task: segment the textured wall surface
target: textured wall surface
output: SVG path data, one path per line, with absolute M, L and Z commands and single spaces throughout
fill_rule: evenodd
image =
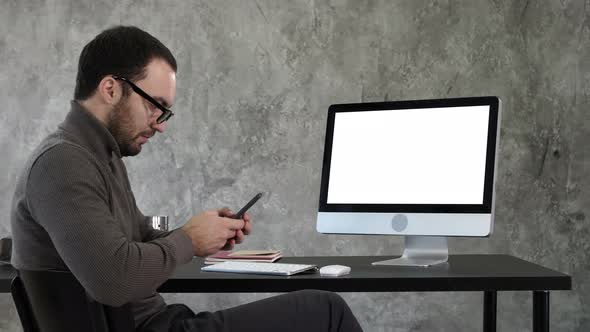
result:
M 274 0 L 212 1 L 0 0 L 0 175 L 0 237 L 10 234 L 9 210 L 16 177 L 28 154 L 65 116 L 73 92 L 77 58 L 84 44 L 105 28 L 118 24 L 138 25 L 153 34 L 170 47 L 179 63 L 176 113 L 167 132 L 151 141 L 139 156 L 126 160 L 138 202 L 145 214 L 169 214 L 175 227 L 203 209 L 227 205 L 236 208 L 259 190 L 270 193 L 251 210 L 256 228 L 242 248 L 283 248 L 287 255 L 363 255 L 400 253 L 400 238 L 380 236 L 328 236 L 315 233 L 315 225 L 327 107 L 334 103 L 486 95 L 500 95 L 504 105 L 499 160 L 495 233 L 488 239 L 453 239 L 450 244 L 454 253 L 507 253 L 571 274 L 574 282 L 573 292 L 552 292 L 551 325 L 553 331 L 590 331 L 590 159 L 587 152 L 590 133 L 590 1 L 556 0 L 501 1 L 333 0 L 278 1 Z M 482 296 L 478 293 L 429 293 L 373 294 L 343 294 L 366 331 L 480 331 Z M 498 331 L 531 331 L 531 295 L 525 292 L 508 292 L 499 294 Z M 184 302 L 195 310 L 215 310 L 265 297 L 271 294 L 167 294 L 168 302 Z M 0 294 L 0 331 L 21 331 L 10 295 Z

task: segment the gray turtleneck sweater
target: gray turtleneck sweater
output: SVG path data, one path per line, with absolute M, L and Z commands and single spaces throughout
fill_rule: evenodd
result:
M 11 222 L 13 241 L 12 265 L 18 269 L 37 270 L 70 270 L 90 295 L 98 302 L 113 306 L 131 303 L 137 326 L 164 307 L 165 303 L 156 290 L 171 274 L 177 265 L 189 262 L 193 256 L 191 241 L 184 231 L 179 229 L 169 232 L 157 231 L 146 225 L 144 216 L 137 207 L 118 145 L 108 129 L 96 118 L 74 100 L 70 113 L 56 131 L 43 140 L 26 164 L 18 180 L 12 205 Z

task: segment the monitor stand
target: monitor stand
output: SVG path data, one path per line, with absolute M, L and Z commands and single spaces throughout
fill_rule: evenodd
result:
M 405 236 L 405 248 L 402 256 L 399 258 L 381 261 L 373 262 L 372 265 L 414 266 L 426 267 L 447 262 L 448 258 L 448 246 L 446 237 L 418 236 Z

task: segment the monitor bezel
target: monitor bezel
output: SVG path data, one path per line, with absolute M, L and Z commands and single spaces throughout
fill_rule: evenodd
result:
M 493 208 L 494 179 L 499 109 L 500 98 L 493 96 L 477 97 L 397 101 L 342 104 L 334 104 L 329 107 L 328 113 L 320 191 L 319 212 L 365 212 L 390 213 L 491 213 Z M 398 110 L 405 109 L 459 107 L 463 106 L 490 106 L 489 116 L 485 174 L 483 204 L 328 204 L 327 202 L 334 124 L 336 113 L 351 112 Z

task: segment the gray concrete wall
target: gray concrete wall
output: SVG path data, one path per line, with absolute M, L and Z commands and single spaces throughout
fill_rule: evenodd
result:
M 498 169 L 496 227 L 490 239 L 452 239 L 451 246 L 453 253 L 507 253 L 571 274 L 574 282 L 573 292 L 552 292 L 551 325 L 553 331 L 590 331 L 589 189 L 590 91 L 590 2 L 581 0 L 473 1 L 356 0 L 308 1 L 130 1 L 78 0 L 66 1 L 0 0 L 0 132 L 0 237 L 10 234 L 9 211 L 15 179 L 29 152 L 64 118 L 73 92 L 77 59 L 83 45 L 104 28 L 117 24 L 138 25 L 155 35 L 172 49 L 179 63 L 176 115 L 170 123 L 168 132 L 147 145 L 140 156 L 126 160 L 139 205 L 146 214 L 169 214 L 175 227 L 203 209 L 228 205 L 235 208 L 260 189 L 271 193 L 252 209 L 256 227 L 244 248 L 282 248 L 287 255 L 363 255 L 400 253 L 401 239 L 382 236 L 326 236 L 315 233 L 315 224 L 327 107 L 333 103 L 483 95 L 500 95 L 504 106 Z M 343 294 L 366 331 L 480 331 L 482 295 L 477 293 L 434 293 L 366 294 Z M 531 331 L 531 305 L 530 293 L 508 292 L 499 295 L 498 331 Z M 186 303 L 195 310 L 214 310 L 255 300 L 271 294 L 193 295 L 168 294 L 167 301 Z M 11 297 L 0 293 L 0 331 L 21 331 Z

